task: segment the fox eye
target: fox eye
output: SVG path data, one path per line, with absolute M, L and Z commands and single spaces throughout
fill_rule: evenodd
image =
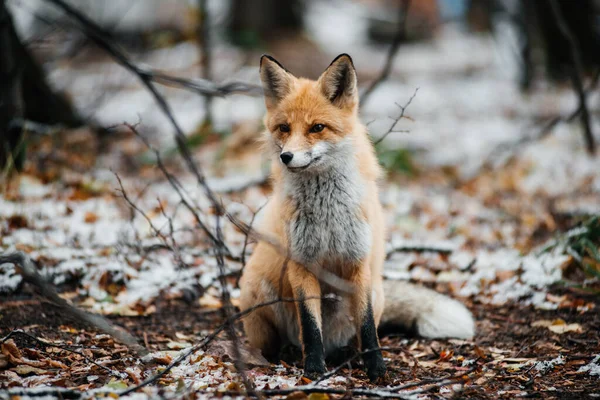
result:
M 310 128 L 310 132 L 313 133 L 317 133 L 322 131 L 325 127 L 323 124 L 315 124 Z
M 289 125 L 285 124 L 281 124 L 280 126 L 279 124 L 279 129 L 280 131 L 285 133 L 290 132 L 290 128 Z

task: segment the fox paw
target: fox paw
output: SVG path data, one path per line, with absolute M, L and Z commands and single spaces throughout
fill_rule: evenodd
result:
M 317 360 L 306 359 L 304 365 L 304 376 L 312 380 L 314 380 L 318 378 L 322 375 L 326 373 L 326 368 L 325 363 L 323 359 Z
M 380 352 L 377 352 L 369 357 L 365 357 L 364 360 L 366 372 L 370 380 L 370 381 L 374 382 L 381 378 L 385 375 L 386 371 L 386 365 Z

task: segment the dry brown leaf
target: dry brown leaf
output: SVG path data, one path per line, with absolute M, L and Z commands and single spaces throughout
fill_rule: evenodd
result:
M 166 365 L 170 364 L 172 362 L 172 358 L 171 355 L 167 354 L 163 354 L 165 355 L 153 357 L 153 360 L 159 364 Z
M 20 351 L 16 345 L 13 339 L 8 340 L 2 344 L 1 349 L 2 353 L 10 359 L 12 357 L 18 359 L 22 358 L 22 355 Z
M 308 397 L 309 400 L 326 400 L 330 399 L 330 396 L 328 394 L 324 393 L 311 393 Z
M 551 331 L 558 334 L 562 334 L 568 332 L 575 332 L 580 333 L 584 331 L 581 325 L 577 323 L 567 324 L 564 320 L 560 319 L 552 320 L 542 320 L 536 321 L 531 324 L 532 327 L 546 327 Z
M 437 363 L 450 360 L 454 354 L 455 353 L 451 350 L 443 350 L 440 352 L 439 359 L 435 362 Z
M 52 367 L 56 368 L 67 369 L 68 369 L 68 366 L 63 363 L 59 361 L 50 359 L 46 359 L 45 361 Z
M 52 373 L 43 369 L 39 368 L 29 365 L 20 365 L 11 369 L 20 375 L 27 375 L 31 374 L 40 375 L 48 374 Z
M 485 353 L 479 346 L 475 345 L 474 350 L 476 355 L 480 358 L 484 360 L 488 358 L 487 357 Z
M 288 395 L 285 399 L 286 400 L 304 400 L 309 398 L 307 394 L 305 393 L 300 391 L 296 391 Z
M 264 358 L 259 350 L 240 343 L 239 348 L 240 354 L 245 363 L 251 366 L 258 366 L 265 367 L 270 366 L 270 363 Z M 211 343 L 207 350 L 208 354 L 222 358 L 224 361 L 233 360 L 235 351 L 232 341 L 222 341 L 215 341 Z
M 89 224 L 94 223 L 99 219 L 98 215 L 93 212 L 86 212 L 84 218 L 84 222 Z

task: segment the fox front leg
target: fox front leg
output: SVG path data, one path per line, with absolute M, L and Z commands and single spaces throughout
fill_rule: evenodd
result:
M 363 266 L 352 279 L 356 285 L 355 292 L 353 296 L 353 303 L 354 317 L 357 323 L 357 335 L 360 348 L 363 352 L 368 351 L 363 356 L 366 371 L 371 381 L 375 381 L 385 375 L 386 369 L 379 343 L 371 299 L 370 289 L 370 285 L 364 284 L 370 280 L 361 275 L 365 270 Z
M 297 306 L 298 320 L 300 328 L 300 340 L 302 347 L 304 362 L 304 375 L 310 379 L 314 379 L 326 372 L 325 358 L 322 335 L 321 304 L 320 298 L 321 294 L 320 285 L 316 276 L 300 265 L 292 265 L 290 272 L 290 276 L 295 297 L 301 301 L 296 302 Z
M 373 351 L 368 352 L 363 355 L 363 359 L 367 374 L 372 382 L 385 375 L 386 371 L 386 366 L 381 352 L 375 324 L 371 302 L 369 299 L 368 301 L 367 307 L 363 316 L 362 322 L 359 333 L 360 337 L 361 349 L 363 351 L 377 349 Z

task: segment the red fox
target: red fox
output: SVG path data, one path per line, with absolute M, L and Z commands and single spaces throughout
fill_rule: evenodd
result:
M 266 128 L 266 145 L 272 158 L 273 194 L 266 206 L 258 232 L 275 238 L 288 249 L 288 255 L 265 241 L 259 242 L 247 264 L 240 282 L 242 310 L 281 298 L 295 298 L 295 302 L 281 302 L 258 308 L 243 319 L 244 329 L 251 346 L 260 349 L 265 357 L 274 359 L 285 342 L 302 348 L 305 375 L 312 378 L 326 372 L 325 356 L 357 339 L 360 350 L 376 349 L 363 354 L 363 360 L 369 379 L 374 380 L 384 376 L 386 368 L 379 346 L 377 328 L 381 322 L 412 328 L 424 338 L 445 337 L 470 338 L 474 333 L 474 321 L 469 311 L 461 303 L 433 291 L 406 283 L 384 282 L 382 278 L 385 237 L 384 218 L 378 192 L 378 182 L 382 173 L 366 128 L 359 120 L 357 78 L 351 56 L 341 53 L 316 81 L 295 77 L 273 58 L 267 55 L 261 56 L 260 71 L 267 111 L 264 121 Z

